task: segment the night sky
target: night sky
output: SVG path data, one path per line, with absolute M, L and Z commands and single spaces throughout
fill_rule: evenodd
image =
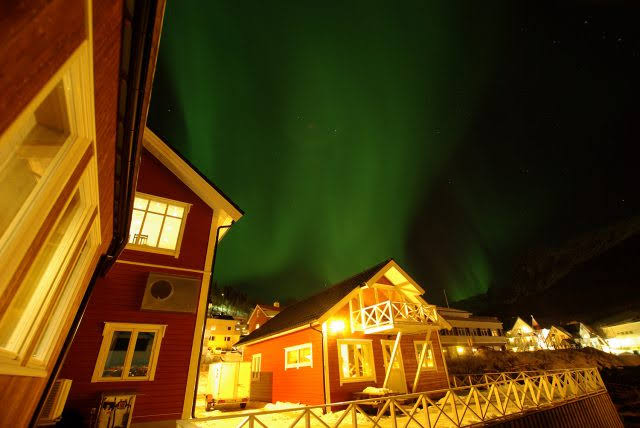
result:
M 267 302 L 299 298 L 392 256 L 427 290 L 427 301 L 441 304 L 443 287 L 453 301 L 484 292 L 494 283 L 508 287 L 515 258 L 529 249 L 558 246 L 573 236 L 640 214 L 640 175 L 638 164 L 640 137 L 640 13 L 639 2 L 594 1 L 536 2 L 370 2 L 284 2 L 230 1 L 190 2 L 168 1 L 148 126 L 188 158 L 247 213 L 220 244 L 214 275 L 219 284 L 237 287 L 254 299 Z

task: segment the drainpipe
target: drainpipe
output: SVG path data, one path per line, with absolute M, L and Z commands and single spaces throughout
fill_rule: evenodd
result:
M 205 311 L 205 315 L 203 321 L 201 340 L 201 347 L 204 340 L 206 327 L 208 304 L 211 299 L 213 275 L 216 261 L 220 230 L 230 228 L 234 223 L 233 219 L 231 223 L 232 224 L 219 226 L 216 231 L 213 259 L 211 268 L 210 281 L 210 285 L 208 291 Z M 195 413 L 199 381 L 200 368 L 202 356 L 202 348 L 198 356 L 198 358 L 196 381 L 194 388 L 193 400 L 191 412 L 191 417 L 195 419 Z
M 313 328 L 310 324 L 310 329 L 319 332 L 321 335 L 321 356 L 322 360 L 323 388 L 323 395 L 325 404 L 328 404 L 327 401 L 326 381 L 325 376 L 324 355 L 324 333 L 320 330 Z

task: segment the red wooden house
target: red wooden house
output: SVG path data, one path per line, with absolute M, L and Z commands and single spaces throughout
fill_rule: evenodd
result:
M 144 139 L 128 244 L 106 276 L 98 279 L 68 356 L 59 377 L 73 380 L 65 411 L 87 421 L 98 405 L 102 394 L 116 391 L 136 394 L 132 417 L 133 423 L 177 419 L 190 417 L 197 375 L 197 369 L 205 318 L 213 255 L 216 243 L 232 223 L 242 216 L 241 211 L 214 186 L 147 128 Z
M 438 314 L 434 305 L 429 305 L 421 296 L 425 291 L 392 260 L 388 260 L 341 282 L 309 298 L 286 308 L 258 329 L 243 338 L 237 345 L 243 349 L 245 361 L 252 361 L 252 400 L 298 402 L 312 405 L 344 401 L 354 398 L 354 392 L 361 392 L 368 386 L 388 388 L 400 393 L 448 388 L 447 367 L 441 351 L 438 330 L 451 327 Z
M 270 319 L 279 313 L 281 309 L 279 302 L 274 302 L 274 305 L 257 304 L 254 309 L 251 313 L 249 317 L 247 322 L 248 332 L 250 333 L 266 323 Z
M 107 270 L 124 245 L 144 126 L 146 120 L 164 11 L 164 0 L 110 1 L 74 0 L 34 0 L 30 1 L 2 1 L 0 8 L 0 267 L 0 421 L 0 427 L 18 427 L 53 422 L 58 416 L 57 409 L 43 405 L 49 396 L 63 399 L 56 377 L 94 284 L 94 278 Z

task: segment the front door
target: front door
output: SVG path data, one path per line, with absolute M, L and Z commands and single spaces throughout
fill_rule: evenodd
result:
M 392 365 L 387 384 L 387 387 L 395 392 L 403 393 L 407 393 L 407 388 L 400 346 L 397 351 L 395 359 Z M 383 358 L 385 370 L 385 376 L 388 368 L 392 352 L 395 342 L 394 340 L 381 340 L 383 354 Z

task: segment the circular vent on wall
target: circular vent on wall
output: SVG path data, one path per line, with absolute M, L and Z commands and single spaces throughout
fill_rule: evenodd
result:
M 155 299 L 160 300 L 165 300 L 170 297 L 173 293 L 174 289 L 173 285 L 167 280 L 158 280 L 151 285 L 150 289 L 150 293 Z

